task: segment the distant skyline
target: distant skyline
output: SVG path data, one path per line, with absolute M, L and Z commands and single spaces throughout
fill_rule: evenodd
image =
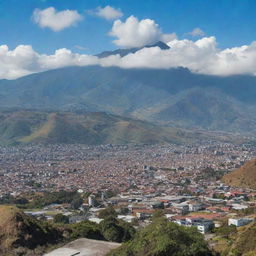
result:
M 256 74 L 256 70 L 251 67 L 256 58 L 256 20 L 255 16 L 256 6 L 255 0 L 156 0 L 104 0 L 0 0 L 0 70 L 0 78 L 16 78 L 27 74 L 70 65 L 86 65 L 97 64 L 105 66 L 116 65 L 124 68 L 137 67 L 148 67 L 143 56 L 153 56 L 155 61 L 161 62 L 158 66 L 148 66 L 156 68 L 166 68 L 178 66 L 188 67 L 194 72 L 210 74 L 224 75 L 242 73 Z M 159 40 L 169 44 L 173 50 L 166 55 L 157 52 L 141 53 L 122 60 L 118 59 L 98 60 L 91 56 L 106 50 L 112 50 L 118 48 L 140 47 L 144 45 L 153 43 Z M 203 57 L 211 59 L 210 63 L 202 62 Z M 217 64 L 219 68 L 213 67 Z M 173 59 L 171 63 L 169 58 Z

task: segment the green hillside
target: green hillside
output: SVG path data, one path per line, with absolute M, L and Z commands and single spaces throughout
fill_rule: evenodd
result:
M 136 118 L 156 123 L 185 128 L 195 127 L 210 130 L 250 133 L 256 133 L 256 106 L 255 102 L 256 92 L 256 77 L 247 75 L 220 77 L 195 74 L 184 68 L 175 68 L 166 70 L 156 69 L 124 69 L 112 67 L 88 66 L 86 67 L 71 67 L 48 71 L 23 77 L 15 80 L 0 80 L 0 108 L 5 109 L 13 108 L 24 109 L 36 109 L 40 111 L 50 110 L 55 111 L 77 111 L 106 112 L 127 117 Z
M 31 143 L 46 143 L 54 144 L 63 143 L 67 144 L 78 143 L 90 145 L 109 144 L 145 143 L 149 144 L 160 143 L 175 143 L 190 142 L 208 135 L 193 134 L 194 133 L 174 128 L 157 126 L 147 122 L 99 112 L 80 113 L 64 112 L 49 112 L 27 111 L 2 111 L 0 114 L 0 145 L 11 145 Z

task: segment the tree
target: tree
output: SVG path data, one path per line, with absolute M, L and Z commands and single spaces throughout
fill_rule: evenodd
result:
M 177 256 L 212 256 L 212 254 L 202 234 L 199 233 L 196 228 L 192 228 L 180 226 L 174 223 L 170 222 L 164 217 L 156 217 L 151 224 L 142 229 L 135 234 L 134 238 L 108 254 L 110 256 L 135 256 L 139 255 L 152 256 L 170 256 L 168 255 Z
M 237 233 L 237 229 L 235 225 L 224 225 L 224 226 L 217 228 L 216 231 L 217 234 L 226 238 L 228 238 L 234 234 Z
M 69 223 L 69 218 L 66 216 L 62 214 L 56 214 L 54 217 L 53 221 L 56 223 L 60 223 L 67 224 Z
M 115 217 L 117 217 L 117 213 L 113 207 L 114 206 L 110 206 L 104 209 L 99 212 L 99 218 L 105 219 L 111 217 L 117 218 Z
M 84 221 L 79 223 L 73 224 L 71 226 L 71 238 L 74 239 L 81 238 L 83 237 L 92 239 L 103 240 L 104 238 L 101 233 L 101 231 L 99 225 L 99 224 L 89 221 Z
M 79 209 L 79 208 L 83 203 L 83 199 L 81 197 L 77 197 L 73 199 L 71 203 L 71 207 L 74 209 Z
M 135 233 L 135 229 L 132 226 L 132 225 L 124 221 L 116 219 L 116 218 L 111 216 L 103 220 L 100 224 L 102 234 L 106 240 L 110 241 L 119 242 L 124 242 L 129 240 L 133 237 Z

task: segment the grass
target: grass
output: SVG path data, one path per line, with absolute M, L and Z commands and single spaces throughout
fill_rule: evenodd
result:
M 30 135 L 22 138 L 20 140 L 21 142 L 28 143 L 33 141 L 39 138 L 43 137 L 47 137 L 47 136 L 51 131 L 53 129 L 56 122 L 56 113 L 53 113 L 49 115 L 48 120 L 47 122 L 43 124 L 43 126 L 34 132 Z

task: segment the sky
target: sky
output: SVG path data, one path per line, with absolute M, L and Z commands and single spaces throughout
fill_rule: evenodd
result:
M 0 0 L 0 78 L 13 79 L 29 74 L 66 66 L 76 65 L 83 66 L 89 65 L 118 66 L 124 68 L 142 67 L 155 68 L 167 68 L 182 66 L 189 68 L 193 72 L 218 75 L 245 74 L 256 75 L 256 67 L 254 67 L 256 59 L 256 0 L 250 0 L 97 0 Z M 159 49 L 145 49 L 125 57 L 116 56 L 100 60 L 93 55 L 106 50 L 112 50 L 118 48 L 142 47 L 157 41 L 163 41 L 171 47 L 167 52 Z

